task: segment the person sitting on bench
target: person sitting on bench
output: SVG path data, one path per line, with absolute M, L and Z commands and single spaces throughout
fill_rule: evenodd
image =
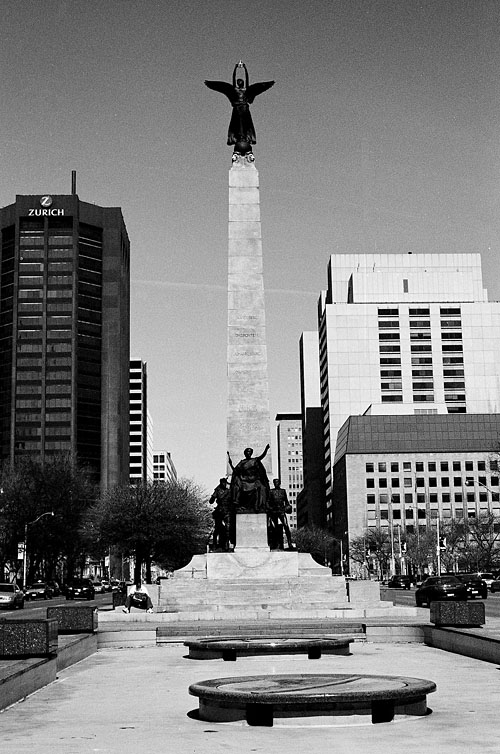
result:
M 153 606 L 152 601 L 147 591 L 142 586 L 141 582 L 137 582 L 131 589 L 125 601 L 125 605 L 122 612 L 130 613 L 131 606 L 135 608 L 145 610 L 149 613 L 153 613 Z

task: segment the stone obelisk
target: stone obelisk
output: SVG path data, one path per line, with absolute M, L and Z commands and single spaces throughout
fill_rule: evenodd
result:
M 228 393 L 227 416 L 227 447 L 234 464 L 242 457 L 244 448 L 252 447 L 256 456 L 261 454 L 270 440 L 270 420 L 265 315 L 259 185 L 259 176 L 252 155 L 235 155 L 229 174 L 228 272 L 228 328 L 227 347 Z M 262 460 L 268 473 L 272 470 L 271 452 Z

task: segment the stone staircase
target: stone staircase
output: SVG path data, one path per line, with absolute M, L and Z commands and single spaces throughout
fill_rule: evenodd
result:
M 211 615 L 215 618 L 232 618 L 236 617 L 265 618 L 279 617 L 292 614 L 296 617 L 329 617 L 338 615 L 338 611 L 349 608 L 344 579 L 333 577 L 327 579 L 304 576 L 284 578 L 279 580 L 257 579 L 216 580 L 204 579 L 169 579 L 164 581 L 159 592 L 158 612 L 176 615 L 180 618 L 202 619 Z

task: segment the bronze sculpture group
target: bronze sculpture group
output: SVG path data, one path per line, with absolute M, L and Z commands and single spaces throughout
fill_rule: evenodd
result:
M 260 456 L 254 457 L 252 448 L 245 448 L 243 459 L 234 465 L 228 451 L 228 459 L 232 472 L 230 486 L 225 477 L 221 478 L 210 499 L 210 504 L 216 504 L 212 514 L 214 519 L 213 550 L 228 551 L 236 541 L 236 514 L 241 513 L 267 513 L 268 541 L 271 549 L 283 549 L 283 531 L 286 536 L 289 550 L 294 548 L 286 514 L 292 511 L 288 501 L 286 491 L 280 487 L 280 479 L 274 479 L 271 490 L 266 471 L 262 461 L 270 448 L 268 444 Z

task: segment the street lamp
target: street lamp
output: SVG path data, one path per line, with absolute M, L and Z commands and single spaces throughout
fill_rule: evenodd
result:
M 49 511 L 43 513 L 31 522 L 26 522 L 24 529 L 23 567 L 23 588 L 26 588 L 27 562 L 27 538 L 28 526 L 32 525 L 39 521 L 43 517 L 49 515 L 54 517 L 54 511 Z

